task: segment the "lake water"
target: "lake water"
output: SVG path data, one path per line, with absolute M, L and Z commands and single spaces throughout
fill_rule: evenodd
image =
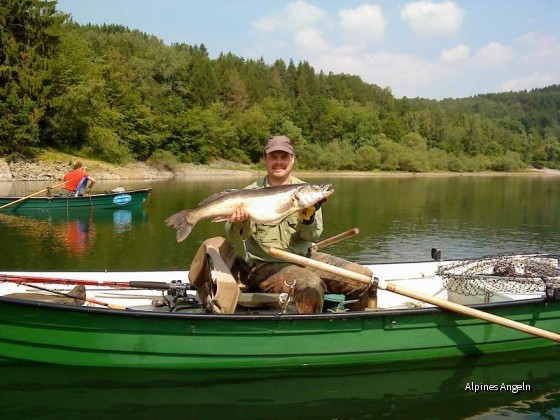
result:
M 560 228 L 560 177 L 522 176 L 475 176 L 383 178 L 349 178 L 327 177 L 307 179 L 311 181 L 331 182 L 336 191 L 323 207 L 325 222 L 324 239 L 353 227 L 360 228 L 360 235 L 332 246 L 328 251 L 361 263 L 428 260 L 431 248 L 440 248 L 444 258 L 451 259 L 520 251 L 557 253 Z M 199 222 L 187 240 L 179 244 L 174 241 L 174 232 L 163 223 L 168 216 L 184 208 L 192 208 L 212 193 L 231 188 L 241 188 L 251 182 L 253 178 L 235 177 L 231 178 L 194 178 L 176 181 L 131 182 L 122 184 L 128 188 L 152 186 L 153 191 L 144 207 L 132 210 L 100 211 L 52 215 L 47 213 L 28 217 L 5 215 L 0 217 L 0 267 L 4 269 L 33 270 L 131 270 L 182 269 L 188 267 L 200 242 L 210 236 L 224 236 L 224 223 Z M 45 183 L 0 183 L 0 194 L 24 194 L 44 188 Z M 110 189 L 119 185 L 114 183 L 100 184 L 99 189 Z
M 560 417 L 560 350 L 554 349 L 514 355 L 459 359 L 435 365 L 390 366 L 382 369 L 308 370 L 269 372 L 223 372 L 201 373 L 132 371 L 116 369 L 83 369 L 42 366 L 0 366 L 0 396 L 3 418 L 159 418 L 166 415 L 182 418 L 274 418 L 361 419 L 378 418 L 489 418 L 507 416 L 529 419 Z M 331 182 L 336 191 L 324 206 L 325 238 L 354 227 L 360 228 L 360 234 L 330 247 L 326 251 L 362 263 L 429 260 L 431 248 L 441 248 L 444 260 L 516 252 L 559 253 L 560 213 L 560 177 L 525 176 L 360 177 L 308 176 L 307 181 Z M 56 215 L 17 216 L 6 213 L 0 215 L 0 270 L 150 270 L 187 268 L 201 241 L 210 236 L 223 236 L 223 225 L 202 220 L 184 243 L 176 243 L 173 231 L 164 224 L 165 218 L 181 209 L 193 207 L 212 193 L 231 188 L 240 188 L 252 182 L 253 177 L 197 177 L 183 180 L 128 182 L 121 185 L 128 188 L 152 186 L 154 190 L 143 208 Z M 470 384 L 529 384 L 532 390 L 519 392 L 472 392 L 464 388 Z M 0 183 L 0 194 L 27 194 L 46 187 L 45 183 Z M 112 189 L 120 184 L 107 182 L 96 185 L 100 189 Z

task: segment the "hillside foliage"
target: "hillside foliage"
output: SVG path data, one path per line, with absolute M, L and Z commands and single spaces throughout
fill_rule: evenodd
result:
M 297 165 L 303 169 L 373 171 L 516 171 L 528 166 L 560 168 L 560 85 L 529 91 L 482 95 L 461 99 L 430 100 L 419 98 L 395 98 L 389 89 L 366 83 L 359 76 L 316 72 L 309 63 L 277 60 L 272 64 L 224 53 L 212 60 L 204 45 L 166 44 L 156 37 L 118 25 L 79 25 L 57 9 L 56 1 L 26 0 L 4 0 L 0 5 L 0 155 L 12 158 L 31 156 L 44 147 L 118 163 L 132 160 L 154 161 L 172 166 L 174 162 L 207 163 L 218 158 L 249 164 L 261 160 L 264 139 L 273 134 L 285 134 L 292 138 L 297 150 Z

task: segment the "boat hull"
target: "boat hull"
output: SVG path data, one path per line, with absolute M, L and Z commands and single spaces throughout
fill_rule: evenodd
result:
M 370 365 L 426 360 L 459 356 L 488 354 L 558 345 L 553 342 L 501 326 L 433 308 L 311 315 L 217 315 L 116 310 L 90 307 L 74 307 L 0 297 L 0 357 L 12 359 L 63 365 L 109 367 L 173 369 L 292 368 L 303 366 Z M 535 300 L 477 306 L 493 314 L 548 330 L 558 331 L 560 324 L 560 303 Z
M 151 192 L 151 188 L 140 189 L 122 192 L 112 192 L 101 194 L 93 194 L 88 196 L 68 197 L 64 196 L 42 197 L 32 197 L 9 206 L 2 210 L 6 212 L 26 213 L 35 212 L 47 212 L 66 211 L 72 209 L 117 209 L 142 205 L 146 200 Z M 19 199 L 21 197 L 10 197 L 4 196 L 0 198 L 0 207 L 6 205 Z

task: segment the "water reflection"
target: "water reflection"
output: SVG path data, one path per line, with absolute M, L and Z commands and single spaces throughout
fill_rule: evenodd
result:
M 509 252 L 558 252 L 556 237 L 560 229 L 560 220 L 557 216 L 560 205 L 560 178 L 523 176 L 501 177 L 450 177 L 345 179 L 341 178 L 323 179 L 332 183 L 336 192 L 323 207 L 325 218 L 325 237 L 353 227 L 359 227 L 360 236 L 328 248 L 333 252 L 360 262 L 379 262 L 425 260 L 430 258 L 430 248 L 435 247 L 442 249 L 444 258 L 478 257 L 491 254 Z
M 95 222 L 86 221 L 79 219 L 74 220 L 69 220 L 66 224 L 64 239 L 64 243 L 66 247 L 67 252 L 76 256 L 81 256 L 85 255 L 90 247 L 93 247 L 96 235 Z
M 134 222 L 143 222 L 147 220 L 146 212 L 140 208 L 133 208 L 129 209 L 109 210 L 73 210 L 69 212 L 65 210 L 55 210 L 18 215 L 0 213 L 0 224 L 9 229 L 11 235 L 16 235 L 19 239 L 26 238 L 29 243 L 42 249 L 46 246 L 54 253 L 64 252 L 70 258 L 80 260 L 94 253 L 99 232 L 106 236 L 110 233 L 112 243 L 116 242 L 119 236 L 131 231 Z
M 132 227 L 133 218 L 133 214 L 131 210 L 127 209 L 121 209 L 113 212 L 113 225 L 115 233 L 123 233 L 130 230 Z
M 40 365 L 4 365 L 0 379 L 0 397 L 3 402 L 3 413 L 13 418 L 42 416 L 47 411 L 51 417 L 80 418 L 160 418 L 162 412 L 180 413 L 180 418 L 281 419 L 290 417 L 311 419 L 358 418 L 467 418 L 473 416 L 492 419 L 492 414 L 510 411 L 553 418 L 559 415 L 560 355 L 554 346 L 545 350 L 499 355 L 451 359 L 447 361 L 385 365 L 380 367 L 327 368 L 267 371 L 254 370 L 197 372 L 60 367 Z M 475 391 L 473 385 L 517 385 L 525 383 L 525 388 L 521 392 L 501 391 Z

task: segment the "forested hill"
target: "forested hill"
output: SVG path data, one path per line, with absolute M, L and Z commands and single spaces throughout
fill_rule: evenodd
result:
M 247 163 L 260 161 L 263 141 L 270 135 L 281 133 L 291 137 L 297 146 L 298 164 L 301 169 L 435 171 L 519 170 L 527 166 L 560 168 L 560 85 L 531 91 L 481 95 L 469 98 L 437 101 L 418 98 L 395 99 L 390 89 L 363 82 L 358 76 L 317 72 L 306 62 L 249 60 L 226 52 L 213 60 L 203 45 L 165 44 L 156 37 L 116 25 L 102 26 L 78 25 L 57 9 L 56 1 L 24 0 L 4 0 L 0 5 L 0 154 L 11 159 L 33 155 L 45 147 L 115 162 L 122 162 L 133 159 L 167 163 L 184 162 L 205 163 L 218 158 Z

